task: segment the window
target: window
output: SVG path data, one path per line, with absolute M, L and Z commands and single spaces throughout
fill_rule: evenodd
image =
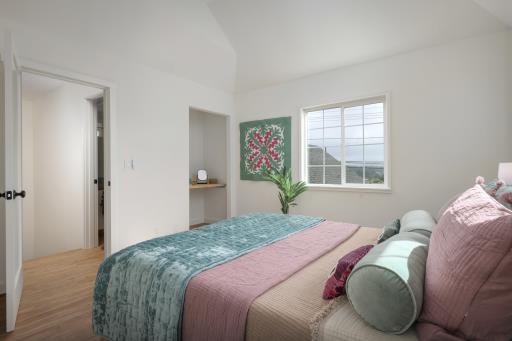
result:
M 304 110 L 303 127 L 303 144 L 304 148 L 303 169 L 303 179 L 309 186 L 316 187 L 362 188 L 375 189 L 389 189 L 387 159 L 387 122 L 386 97 L 383 96 Z

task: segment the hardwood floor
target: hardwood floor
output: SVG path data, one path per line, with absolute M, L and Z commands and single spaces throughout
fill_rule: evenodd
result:
M 85 250 L 77 250 L 24 262 L 24 287 L 15 331 L 8 334 L 0 334 L 0 340 L 53 340 L 103 340 L 94 336 L 91 323 L 92 311 L 92 297 L 94 284 L 98 268 L 103 259 L 103 250 L 97 248 Z

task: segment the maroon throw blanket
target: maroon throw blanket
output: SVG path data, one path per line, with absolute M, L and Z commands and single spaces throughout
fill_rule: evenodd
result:
M 358 229 L 358 225 L 325 221 L 316 226 L 259 249 L 226 263 L 200 273 L 189 282 L 185 296 L 182 320 L 182 341 L 189 341 L 243 341 L 245 336 L 245 328 L 247 315 L 252 302 L 259 296 L 274 286 L 285 280 L 350 237 Z

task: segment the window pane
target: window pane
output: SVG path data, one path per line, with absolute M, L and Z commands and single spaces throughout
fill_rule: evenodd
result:
M 362 145 L 363 143 L 363 139 L 361 138 L 348 138 L 350 139 L 345 139 L 345 145 Z
M 357 106 L 355 107 L 345 108 L 344 111 L 344 125 L 347 126 L 358 125 L 362 125 L 363 123 L 363 116 L 362 118 L 363 111 L 363 107 L 361 106 Z
M 328 128 L 324 128 L 324 138 L 341 138 L 342 127 L 330 127 Z
M 346 183 L 358 184 L 362 184 L 363 182 L 363 163 L 347 163 L 346 170 Z
M 384 183 L 384 144 L 377 144 L 373 145 L 365 145 L 365 183 L 372 184 L 380 184 Z
M 370 184 L 383 184 L 384 182 L 384 164 L 382 163 L 379 164 L 377 163 L 369 165 L 366 165 L 365 170 L 365 183 Z
M 379 123 L 384 122 L 384 116 L 383 111 L 384 113 L 383 103 L 375 103 L 377 104 L 365 105 L 364 108 L 364 123 L 366 124 L 375 123 Z
M 308 167 L 308 183 L 313 184 L 323 184 L 323 167 Z
M 363 138 L 363 126 L 361 125 L 359 126 L 357 126 L 345 127 L 345 138 L 349 139 L 356 138 Z
M 333 108 L 331 109 L 324 110 L 324 138 L 341 138 L 341 108 Z
M 379 124 L 375 124 L 365 125 L 364 128 L 364 134 L 365 138 L 375 138 L 373 137 L 379 138 L 383 138 L 384 136 L 384 125 L 385 124 L 381 123 Z
M 324 142 L 324 146 L 326 147 L 341 146 L 341 139 L 325 139 Z
M 341 151 L 341 139 L 328 139 L 330 140 L 325 140 L 325 164 L 328 165 L 340 165 L 341 163 L 342 152 Z
M 383 144 L 384 142 L 384 138 L 365 138 L 364 140 L 364 144 L 366 145 L 373 144 Z
M 337 185 L 341 184 L 341 167 L 337 167 L 335 166 L 333 167 L 326 167 L 325 170 L 325 184 L 337 184 Z
M 364 147 L 365 153 L 364 151 L 365 162 L 367 165 L 373 162 L 377 162 L 381 163 L 384 162 L 384 144 L 376 144 L 372 145 L 365 145 Z
M 332 108 L 330 109 L 324 110 L 324 126 L 325 128 L 330 127 L 341 127 L 341 108 Z
M 318 148 L 323 148 L 323 140 L 321 139 L 314 139 L 312 140 L 308 140 L 308 147 L 313 148 L 313 147 Z
M 319 139 L 323 138 L 323 111 L 317 111 L 313 112 L 309 112 L 307 115 L 308 139 Z
M 311 165 L 323 165 L 323 148 L 319 147 L 321 148 L 308 148 L 308 164 Z
M 360 162 L 362 163 L 364 161 L 363 156 L 363 147 L 362 145 L 360 146 L 345 146 L 345 155 L 346 161 L 347 163 Z

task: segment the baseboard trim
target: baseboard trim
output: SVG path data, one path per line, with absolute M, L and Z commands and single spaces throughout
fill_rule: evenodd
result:
M 194 225 L 201 224 L 206 222 L 205 218 L 199 217 L 197 218 L 191 218 L 189 221 L 189 225 Z

